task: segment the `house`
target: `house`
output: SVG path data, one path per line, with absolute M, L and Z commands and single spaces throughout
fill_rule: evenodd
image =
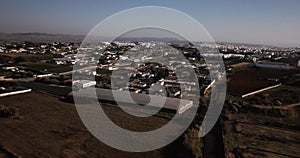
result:
M 47 74 L 34 75 L 34 78 L 40 78 L 49 77 L 53 75 L 53 73 L 45 73 Z
M 73 81 L 73 86 L 76 86 L 78 88 L 83 88 L 81 89 L 91 87 L 96 85 L 96 81 L 84 80 L 76 80 L 78 81 Z
M 73 65 L 77 62 L 75 60 L 69 57 L 65 57 L 63 58 L 54 58 L 53 61 L 55 64 L 60 65 L 64 65 L 71 64 Z
M 18 50 L 16 49 L 12 49 L 8 51 L 10 52 L 8 53 L 18 53 Z
M 3 70 L 11 71 L 14 72 L 18 70 L 18 68 L 13 66 L 8 66 L 10 67 L 2 67 Z
M 257 67 L 266 68 L 281 69 L 289 69 L 289 64 L 276 62 L 267 62 L 263 61 L 265 62 L 259 62 L 255 63 L 256 68 Z
M 23 53 L 25 53 L 29 51 L 23 48 L 20 48 L 18 51 L 18 52 Z

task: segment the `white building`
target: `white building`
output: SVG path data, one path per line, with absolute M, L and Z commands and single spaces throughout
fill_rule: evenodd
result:
M 272 62 L 259 62 L 255 63 L 256 68 L 257 67 L 266 68 L 281 69 L 289 69 L 289 65 L 284 63 Z
M 65 57 L 63 58 L 54 58 L 53 61 L 55 63 L 58 65 L 62 65 L 71 64 L 73 65 L 77 62 L 75 60 L 69 57 Z
M 73 81 L 73 86 L 75 86 L 79 88 L 86 88 L 91 87 L 96 85 L 96 81 L 84 80 L 76 80 L 78 81 Z

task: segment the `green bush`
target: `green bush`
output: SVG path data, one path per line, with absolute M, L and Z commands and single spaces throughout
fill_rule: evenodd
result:
M 184 144 L 186 148 L 192 152 L 194 158 L 202 158 L 201 142 L 200 141 L 201 138 L 199 136 L 199 130 L 195 128 L 188 130 L 184 136 Z
M 9 107 L 2 105 L 0 105 L 0 118 L 12 118 L 17 117 L 19 116 L 19 112 L 17 108 L 13 107 Z

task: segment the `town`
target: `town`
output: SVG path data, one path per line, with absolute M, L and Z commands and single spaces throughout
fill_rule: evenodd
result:
M 0 80 L 29 79 L 44 82 L 53 82 L 56 84 L 68 84 L 71 78 L 73 67 L 81 68 L 79 72 L 83 74 L 96 76 L 97 87 L 110 87 L 110 76 L 112 71 L 119 69 L 115 64 L 119 61 L 125 64 L 130 64 L 130 62 L 137 62 L 150 60 L 154 58 L 151 54 L 132 60 L 122 54 L 136 45 L 144 45 L 154 51 L 159 48 L 155 47 L 156 42 L 150 42 L 103 42 L 98 45 L 86 48 L 80 47 L 80 43 L 62 43 L 58 42 L 48 43 L 33 43 L 29 42 L 17 43 L 5 43 L 0 45 L 1 65 Z M 217 47 L 223 58 L 228 75 L 232 72 L 232 65 L 240 63 L 245 63 L 250 64 L 255 67 L 291 70 L 300 67 L 300 48 L 280 48 L 268 46 L 251 45 L 243 44 L 228 44 L 220 43 Z M 161 79 L 166 80 L 166 83 L 176 81 L 176 76 L 174 72 L 174 67 L 169 69 L 162 65 L 147 63 L 134 71 L 134 75 L 131 78 L 130 86 L 132 91 L 141 92 L 147 87 Z M 209 85 L 210 80 L 207 76 L 209 73 L 209 69 L 212 65 L 206 65 L 204 59 L 201 55 L 194 54 L 195 48 L 184 44 L 178 44 L 172 46 L 181 51 L 189 61 L 193 63 L 194 69 L 197 73 L 200 84 Z M 96 65 L 97 69 L 85 69 L 85 65 Z M 168 54 L 168 47 L 164 51 Z M 169 61 L 176 65 L 176 61 Z M 82 53 L 92 52 L 87 55 Z M 80 51 L 80 58 L 77 56 Z M 101 55 L 99 52 L 103 52 Z
M 206 137 L 200 144 L 202 151 L 198 151 L 197 147 L 187 145 L 188 150 L 203 154 L 214 155 L 207 146 L 223 146 L 224 151 L 220 152 L 229 157 L 260 154 L 269 156 L 284 155 L 295 157 L 299 154 L 297 150 L 299 137 L 297 133 L 299 129 L 297 123 L 299 111 L 294 110 L 299 104 L 300 62 L 300 48 L 284 48 L 262 45 L 219 43 L 213 46 L 202 43 L 192 44 L 188 42 L 150 41 L 126 41 L 100 42 L 96 44 L 83 45 L 79 42 L 53 42 L 49 43 L 41 42 L 6 42 L 0 44 L 0 101 L 7 104 L 14 100 L 22 99 L 47 98 L 54 104 L 69 104 L 73 102 L 72 90 L 80 90 L 94 87 L 98 89 L 100 102 L 107 104 L 109 109 L 116 106 L 110 90 L 123 91 L 129 91 L 139 104 L 146 104 L 148 95 L 163 96 L 170 98 L 165 106 L 166 110 L 159 113 L 155 119 L 172 118 L 177 109 L 173 104 L 178 102 L 182 98 L 187 105 L 178 110 L 180 114 L 192 106 L 199 108 L 199 112 L 189 131 L 184 137 L 188 139 L 191 132 L 197 132 L 204 113 L 207 109 L 211 90 L 218 81 L 227 78 L 227 94 L 223 112 L 215 128 L 224 133 L 212 133 L 213 137 L 220 141 L 216 144 L 206 144 Z M 297 139 L 290 150 L 276 150 L 271 146 L 263 151 L 260 144 L 276 143 L 279 147 L 293 138 Z M 24 117 L 17 112 L 24 107 L 10 108 L 6 107 L 0 107 L 6 110 L 0 111 L 0 117 L 7 118 Z M 196 76 L 195 81 L 186 80 L 187 72 L 175 73 L 184 68 L 192 69 Z M 219 69 L 222 65 L 205 63 L 207 59 L 222 59 L 224 63 L 224 73 Z M 168 59 L 168 64 L 163 64 L 157 54 Z M 256 140 L 267 132 L 269 135 L 267 140 Z M 113 115 L 124 115 L 116 109 L 109 112 Z M 197 95 L 201 96 L 199 105 L 193 105 L 194 99 L 198 99 Z M 264 131 L 255 133 L 250 129 L 259 127 Z M 179 61 L 177 52 L 181 53 L 186 61 Z M 287 138 L 276 135 L 276 132 L 285 132 Z M 206 51 L 210 49 L 215 49 L 220 52 L 216 54 Z M 200 94 L 196 94 L 195 86 L 199 86 Z M 60 101 L 55 100 L 50 96 L 58 96 Z M 17 99 L 4 100 L 8 97 L 16 97 Z M 204 49 L 198 50 L 197 45 Z M 222 123 L 222 128 L 217 126 Z M 15 154 L 9 150 L 9 154 Z M 285 119 L 289 123 L 284 123 Z M 236 140 L 235 144 L 231 140 Z M 138 128 L 134 126 L 129 128 Z

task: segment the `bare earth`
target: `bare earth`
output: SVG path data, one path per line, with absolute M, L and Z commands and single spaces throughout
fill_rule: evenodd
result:
M 174 143 L 162 149 L 145 153 L 132 153 L 120 151 L 110 147 L 100 142 L 88 132 L 82 123 L 76 111 L 75 106 L 71 103 L 63 102 L 58 98 L 40 93 L 33 92 L 25 94 L 12 96 L 0 99 L 1 104 L 18 108 L 20 113 L 20 119 L 14 119 L 10 118 L 6 119 L 2 118 L 0 120 L 0 157 L 41 157 L 45 158 L 50 157 L 107 157 L 111 158 L 128 157 L 166 157 L 166 155 L 173 157 L 176 155 L 176 147 L 174 147 Z M 160 117 L 151 117 L 148 121 L 138 120 L 127 116 L 119 109 L 112 106 L 104 106 L 106 114 L 115 122 L 119 124 L 125 124 L 132 129 L 139 129 L 143 128 L 150 129 L 154 129 L 167 123 L 167 119 Z

